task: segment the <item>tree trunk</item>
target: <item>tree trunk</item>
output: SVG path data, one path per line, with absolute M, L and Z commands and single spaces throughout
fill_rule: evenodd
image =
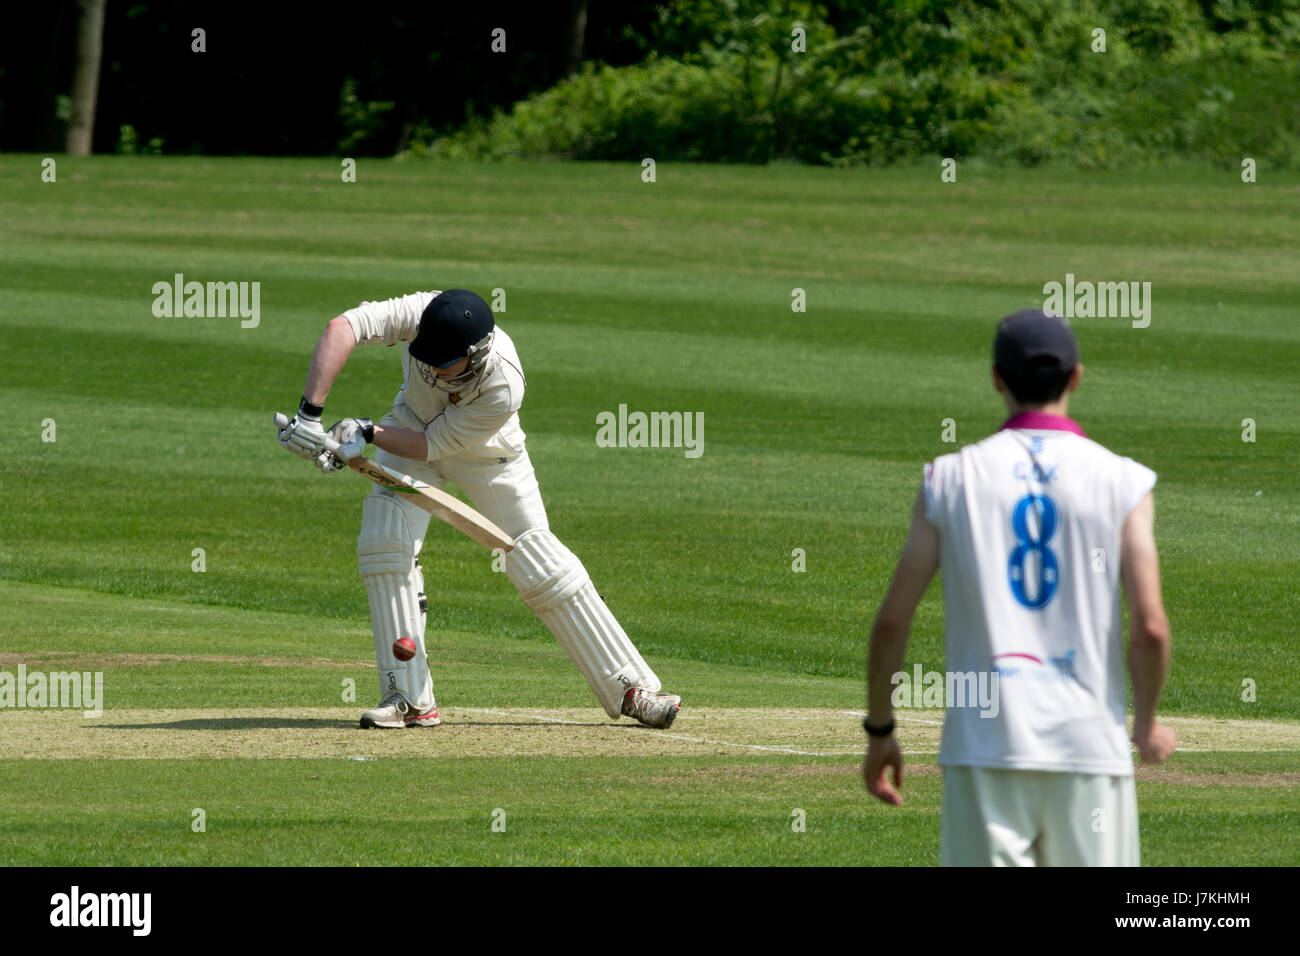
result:
M 569 21 L 568 37 L 564 73 L 566 77 L 579 71 L 583 57 L 587 19 L 588 0 L 571 0 L 571 8 L 572 14 Z
M 91 152 L 94 121 L 97 103 L 98 85 L 102 54 L 102 42 L 106 0 L 78 0 L 78 18 L 76 63 L 71 100 L 71 113 L 66 136 L 66 152 L 73 156 L 88 156 Z

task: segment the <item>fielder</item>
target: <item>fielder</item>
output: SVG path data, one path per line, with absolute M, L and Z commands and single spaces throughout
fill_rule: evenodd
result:
M 981 674 L 996 687 L 997 705 L 948 699 L 938 763 L 943 767 L 941 854 L 943 865 L 1139 865 L 1139 840 L 1133 764 L 1125 726 L 1126 694 L 1119 588 L 1122 581 L 1130 612 L 1128 664 L 1133 686 L 1133 739 L 1144 762 L 1162 762 L 1176 747 L 1175 734 L 1156 720 L 1156 705 L 1169 667 L 1171 640 L 1162 600 L 1154 534 L 1153 471 L 1088 439 L 1067 413 L 1068 398 L 1081 381 L 1077 340 L 1065 320 L 1030 308 L 1002 319 L 995 337 L 993 380 L 1011 415 L 998 433 L 927 464 L 898 568 L 873 625 L 868 665 L 869 745 L 863 772 L 868 791 L 886 803 L 901 805 L 902 758 L 893 730 L 892 674 L 902 671 L 911 618 L 936 570 L 942 568 L 947 678 Z
M 386 347 L 402 343 L 403 382 L 390 412 L 377 423 L 365 418 L 337 421 L 327 433 L 342 446 L 338 455 L 348 461 L 373 442 L 376 460 L 440 489 L 450 480 L 468 494 L 475 508 L 515 539 L 515 547 L 504 556 L 505 571 L 527 606 L 540 617 L 585 678 L 609 717 L 629 716 L 652 728 L 670 727 L 680 707 L 680 697 L 660 692 L 660 683 L 604 603 L 579 559 L 552 534 L 518 419 L 526 382 L 513 342 L 495 323 L 490 307 L 472 291 L 419 292 L 380 302 L 365 302 L 330 321 L 315 347 L 298 413 L 277 433 L 282 446 L 330 472 L 347 467 L 325 449 L 321 417 L 326 397 L 355 346 L 382 342 Z M 362 728 L 430 727 L 440 724 L 424 642 L 427 605 L 419 559 L 430 516 L 399 493 L 375 484 L 363 503 L 357 550 L 359 571 L 367 591 L 380 684 L 381 703 L 361 715 Z M 418 650 L 409 662 L 396 659 L 392 645 L 400 637 L 411 637 Z

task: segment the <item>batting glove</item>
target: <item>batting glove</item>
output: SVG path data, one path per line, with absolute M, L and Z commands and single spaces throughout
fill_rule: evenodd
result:
M 299 456 L 309 460 L 315 459 L 324 452 L 326 434 L 321 425 L 320 415 L 323 410 L 321 406 L 312 405 L 304 397 L 295 416 L 278 433 L 278 438 L 283 448 Z
M 360 440 L 363 448 L 365 444 L 373 443 L 374 431 L 374 422 L 367 418 L 350 418 L 336 422 L 328 429 L 328 433 L 341 445 L 346 445 Z
M 337 471 L 344 470 L 348 467 L 345 459 L 341 459 L 337 453 L 328 451 L 324 451 L 313 461 L 323 473 L 328 474 Z M 340 446 L 340 454 L 343 449 Z

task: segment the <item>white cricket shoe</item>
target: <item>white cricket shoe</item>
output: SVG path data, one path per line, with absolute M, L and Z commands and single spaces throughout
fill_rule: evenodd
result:
M 437 726 L 441 723 L 435 703 L 430 709 L 421 713 L 416 712 L 399 692 L 393 691 L 384 698 L 378 707 L 365 711 L 360 718 L 360 727 L 391 729 L 420 726 L 425 727 Z
M 632 688 L 625 694 L 621 709 L 622 715 L 631 717 L 652 728 L 665 729 L 671 726 L 680 708 L 681 700 L 680 696 L 664 693 L 654 693 L 638 688 Z

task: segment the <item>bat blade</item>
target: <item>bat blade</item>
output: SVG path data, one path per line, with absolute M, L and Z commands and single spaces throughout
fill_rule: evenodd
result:
M 356 457 L 347 463 L 352 470 L 377 483 L 399 491 L 407 492 L 412 502 L 489 549 L 512 550 L 514 543 L 513 538 L 472 507 L 446 492 L 364 457 Z

